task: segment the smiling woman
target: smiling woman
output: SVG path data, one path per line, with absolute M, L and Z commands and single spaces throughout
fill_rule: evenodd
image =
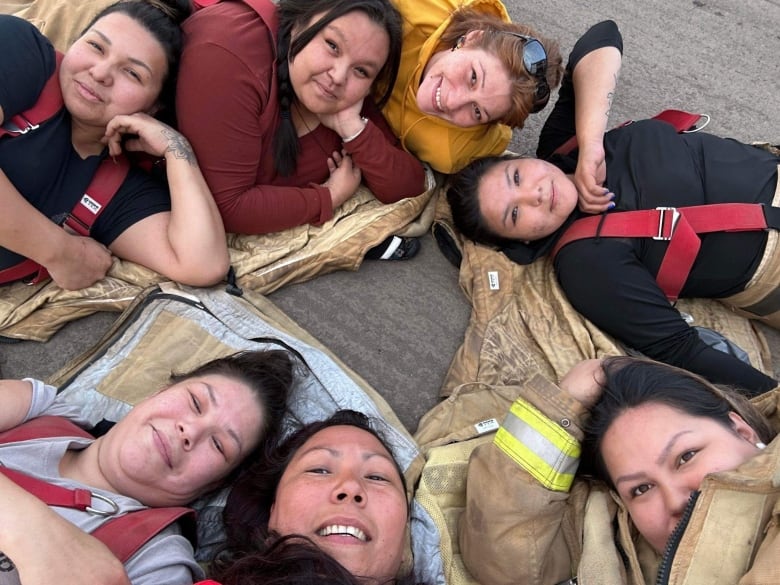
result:
M 112 264 L 112 255 L 141 264 L 173 280 L 194 285 L 212 285 L 226 274 L 229 262 L 224 230 L 216 207 L 187 140 L 175 130 L 152 116 L 170 112 L 182 41 L 179 23 L 191 11 L 187 0 L 133 1 L 118 2 L 102 10 L 59 61 L 50 43 L 28 21 L 0 14 L 0 126 L 0 205 L 5 212 L 0 216 L 0 284 L 22 280 L 43 281 L 48 275 L 64 289 L 81 289 L 104 277 Z M 166 177 L 154 177 L 134 164 L 138 152 L 165 163 Z M 50 115 L 30 125 L 28 116 L 45 103 L 51 106 Z
M 228 533 L 228 550 L 215 560 L 214 577 L 224 585 L 310 583 L 314 578 L 319 583 L 412 583 L 414 578 L 401 570 L 406 550 L 409 507 L 404 477 L 388 446 L 370 419 L 355 411 L 339 411 L 328 419 L 303 426 L 270 453 L 238 481 L 231 493 L 225 512 L 225 522 Z
M 43 502 L 37 501 L 28 509 L 24 496 L 0 481 L 2 500 L 18 505 L 4 510 L 5 525 L 14 528 L 0 532 L 0 549 L 6 557 L 4 575 L 26 574 L 44 561 L 28 546 L 42 532 L 67 542 L 69 536 L 78 540 L 78 532 L 99 532 L 115 518 L 149 507 L 167 507 L 185 504 L 223 484 L 245 459 L 251 460 L 266 438 L 276 434 L 285 410 L 287 394 L 292 383 L 294 360 L 287 351 L 272 350 L 240 353 L 208 362 L 190 373 L 173 377 L 170 385 L 137 405 L 105 434 L 92 440 L 73 433 L 63 436 L 42 438 L 27 421 L 50 421 L 39 417 L 64 417 L 81 424 L 80 405 L 57 398 L 57 389 L 36 380 L 2 381 L 0 387 L 4 401 L 0 417 L 0 431 L 19 427 L 28 437 L 0 444 L 1 477 L 6 470 L 16 470 L 10 478 L 26 487 L 34 480 L 71 489 L 87 489 L 94 495 L 88 505 L 104 510 L 109 502 L 114 513 L 95 512 L 89 507 L 71 508 L 52 501 L 52 507 L 63 519 L 51 514 L 36 524 Z M 124 569 L 131 583 L 191 583 L 204 575 L 194 559 L 192 545 L 174 524 L 151 536 L 125 563 Z

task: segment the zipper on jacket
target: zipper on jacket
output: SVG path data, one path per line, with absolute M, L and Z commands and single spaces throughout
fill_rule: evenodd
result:
M 691 517 L 695 504 L 701 492 L 697 490 L 691 493 L 689 500 L 678 523 L 666 544 L 661 563 L 657 574 L 656 585 L 667 585 L 670 577 L 671 567 L 680 542 L 684 534 Z

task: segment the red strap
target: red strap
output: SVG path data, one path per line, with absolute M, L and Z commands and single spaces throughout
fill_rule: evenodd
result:
M 83 511 L 92 504 L 92 493 L 88 490 L 77 488 L 72 489 L 50 483 L 46 481 L 9 468 L 0 466 L 0 472 L 28 492 L 49 505 L 77 509 Z
M 0 270 L 0 285 L 31 277 L 26 283 L 29 284 L 36 284 L 48 278 L 48 271 L 36 262 L 30 259 L 25 259 L 13 266 Z
M 34 129 L 40 124 L 51 118 L 62 108 L 64 103 L 59 82 L 59 68 L 64 55 L 58 51 L 55 54 L 56 64 L 55 70 L 47 81 L 36 103 L 29 109 L 12 117 L 7 121 L 16 128 L 8 128 L 0 127 L 0 137 L 7 134 L 15 136 Z
M 652 119 L 662 121 L 668 123 L 674 127 L 678 133 L 686 131 L 695 126 L 698 121 L 702 118 L 702 115 L 679 110 L 667 109 L 654 116 Z M 578 145 L 578 141 L 576 135 L 574 135 L 555 150 L 552 154 L 557 154 L 566 155 L 573 151 Z M 617 126 L 618 128 L 626 126 L 634 122 L 630 120 Z
M 16 442 L 39 438 L 61 437 L 74 436 L 93 439 L 92 435 L 68 419 L 58 416 L 47 415 L 35 418 L 25 422 L 13 428 L 0 432 L 0 444 Z
M 148 541 L 166 527 L 181 518 L 188 517 L 194 521 L 195 511 L 184 507 L 168 507 L 166 508 L 150 508 L 129 513 L 104 523 L 90 534 L 108 546 L 117 558 L 124 563 Z
M 130 166 L 126 156 L 120 155 L 114 158 L 108 157 L 101 162 L 85 192 L 65 220 L 64 225 L 70 228 L 81 236 L 88 236 L 94 223 L 116 193 L 128 174 Z
M 661 240 L 668 240 L 669 244 L 656 277 L 657 282 L 669 299 L 673 301 L 677 299 L 700 248 L 700 240 L 697 234 L 724 231 L 749 231 L 766 229 L 767 225 L 762 204 L 725 203 L 706 205 L 620 212 L 584 218 L 575 221 L 558 240 L 552 252 L 553 259 L 564 246 L 579 239 L 598 237 L 650 237 Z

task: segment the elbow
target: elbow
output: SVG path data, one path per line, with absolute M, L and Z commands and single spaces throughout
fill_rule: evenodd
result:
M 224 280 L 230 267 L 230 259 L 226 248 L 223 254 L 214 255 L 210 258 L 206 259 L 201 258 L 198 262 L 191 263 L 187 266 L 181 266 L 176 270 L 176 274 L 171 274 L 170 278 L 182 284 L 199 287 L 206 287 L 214 285 Z

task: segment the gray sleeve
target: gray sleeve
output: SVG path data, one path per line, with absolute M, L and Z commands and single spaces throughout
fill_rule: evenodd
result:
M 47 384 L 39 380 L 31 378 L 24 378 L 23 380 L 31 384 L 33 389 L 31 404 L 27 414 L 25 418 L 25 422 L 34 418 L 45 415 L 60 416 L 68 419 L 80 426 L 85 427 L 89 427 L 89 422 L 82 416 L 82 408 L 77 404 L 58 399 L 57 388 Z
M 194 552 L 190 543 L 179 531 L 177 527 L 173 526 L 164 530 L 149 541 L 124 564 L 132 585 L 191 585 L 195 582 L 206 578 L 202 568 L 194 559 Z

